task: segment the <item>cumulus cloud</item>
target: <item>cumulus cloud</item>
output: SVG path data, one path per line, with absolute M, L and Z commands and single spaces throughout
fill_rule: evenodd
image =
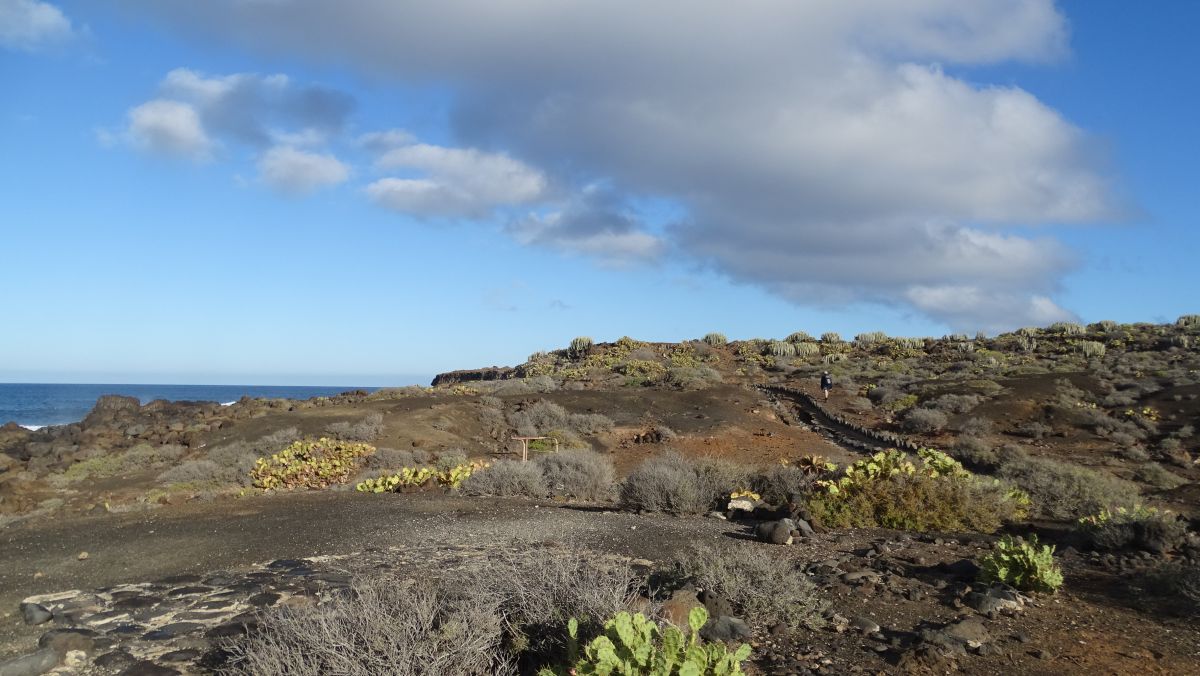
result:
M 296 85 L 285 75 L 264 76 L 246 73 L 211 76 L 180 67 L 169 72 L 160 84 L 158 97 L 130 110 L 125 136 L 145 150 L 173 155 L 206 156 L 221 142 L 242 144 L 262 151 L 274 145 L 315 147 L 322 145 L 342 130 L 352 106 L 351 98 L 342 93 L 316 85 Z
M 70 20 L 55 5 L 37 0 L 0 0 L 0 46 L 18 50 L 33 51 L 46 46 L 63 42 L 71 38 L 75 32 Z
M 620 196 L 606 187 L 592 185 L 587 187 L 567 203 L 553 206 L 548 211 L 531 213 L 510 223 L 507 229 L 519 242 L 595 256 L 611 264 L 623 264 L 631 261 L 652 259 L 663 251 L 665 244 L 658 236 L 650 234 L 636 214 L 620 203 Z
M 382 170 L 401 170 L 418 173 L 419 177 L 390 177 L 377 180 L 365 189 L 369 196 L 383 206 L 413 215 L 429 217 L 483 217 L 498 207 L 530 202 L 540 197 L 546 189 L 546 180 L 541 172 L 504 154 L 490 153 L 468 148 L 453 148 L 424 144 L 410 144 L 391 148 L 379 157 L 375 165 Z M 388 142 L 387 137 L 377 137 L 367 142 Z M 398 140 L 393 131 L 391 141 Z
M 262 180 L 279 191 L 294 194 L 307 194 L 323 187 L 333 186 L 346 181 L 350 175 L 350 168 L 332 155 L 302 151 L 292 147 L 282 146 L 272 148 L 262 155 L 258 162 L 258 167 Z
M 204 129 L 196 110 L 189 104 L 166 100 L 154 100 L 135 107 L 128 112 L 127 136 L 131 143 L 144 150 L 201 161 L 211 158 L 213 143 Z
M 1051 300 L 1073 259 L 1059 242 L 1018 233 L 1019 227 L 1107 220 L 1120 214 L 1108 176 L 1085 132 L 1020 87 L 983 85 L 954 73 L 982 64 L 1051 61 L 1067 53 L 1067 22 L 1052 0 L 857 0 L 767 0 L 751 3 L 697 0 L 684 11 L 674 4 L 615 0 L 583 2 L 444 0 L 398 4 L 385 0 L 348 0 L 333 6 L 319 0 L 296 0 L 283 4 L 219 0 L 203 3 L 122 0 L 172 20 L 269 49 L 356 63 L 365 70 L 411 81 L 445 80 L 457 87 L 452 129 L 468 153 L 396 143 L 394 165 L 414 172 L 381 180 L 367 190 L 380 202 L 418 213 L 477 215 L 503 193 L 511 204 L 546 196 L 548 185 L 582 194 L 560 208 L 549 204 L 509 228 L 522 242 L 576 250 L 644 252 L 669 243 L 673 251 L 703 261 L 736 280 L 754 283 L 800 303 L 884 302 L 910 308 L 961 328 L 996 323 L 1015 325 L 1067 314 Z M 585 227 L 586 188 L 599 182 L 618 187 L 616 202 L 643 197 L 672 201 L 685 214 L 659 238 L 637 223 Z M 498 147 L 519 171 L 496 190 L 495 167 L 475 160 Z

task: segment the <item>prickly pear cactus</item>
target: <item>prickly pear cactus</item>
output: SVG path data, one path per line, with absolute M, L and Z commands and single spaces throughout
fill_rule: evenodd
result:
M 699 631 L 709 619 L 704 607 L 696 607 L 689 614 L 689 631 L 687 635 L 671 625 L 661 631 L 656 624 L 641 614 L 619 613 L 605 625 L 604 633 L 585 646 L 578 658 L 577 623 L 572 619 L 568 625 L 570 639 L 568 669 L 560 672 L 546 667 L 539 672 L 539 676 L 558 676 L 569 673 L 578 676 L 743 676 L 741 665 L 750 655 L 750 646 L 744 643 L 731 653 L 721 642 L 705 643 L 699 636 Z

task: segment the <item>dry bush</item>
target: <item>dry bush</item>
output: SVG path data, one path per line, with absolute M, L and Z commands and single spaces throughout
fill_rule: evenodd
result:
M 169 469 L 158 475 L 157 482 L 170 484 L 183 483 L 229 483 L 232 478 L 231 473 L 211 460 L 201 459 L 187 461 L 177 466 Z
M 967 436 L 981 437 L 991 433 L 993 424 L 990 419 L 983 417 L 971 417 L 956 427 L 960 433 Z
M 1103 509 L 1133 504 L 1139 498 L 1136 485 L 1104 473 L 1079 466 L 1044 458 L 1026 456 L 1006 459 L 999 464 L 999 476 L 1014 483 L 1029 494 L 1034 506 L 1041 515 L 1053 519 L 1072 520 L 1098 512 Z
M 499 460 L 489 467 L 474 472 L 462 484 L 460 489 L 464 494 L 474 496 L 509 497 L 513 496 L 544 497 L 548 495 L 549 490 L 541 469 L 536 463 L 524 462 L 512 460 Z
M 729 600 L 747 621 L 764 627 L 782 623 L 790 627 L 804 626 L 814 630 L 824 624 L 822 615 L 828 604 L 821 598 L 817 589 L 792 559 L 773 556 L 767 547 L 757 546 L 749 547 L 694 545 L 674 557 L 666 573 L 679 585 L 690 583 L 699 589 L 709 591 Z
M 1017 424 L 1012 430 L 1014 434 L 1032 439 L 1039 440 L 1051 433 L 1052 429 L 1047 425 L 1041 422 L 1035 421 L 1028 421 Z
M 931 433 L 940 431 L 945 428 L 948 423 L 948 415 L 938 410 L 921 408 L 909 410 L 904 416 L 901 425 L 906 431 L 921 433 Z
M 517 431 L 520 436 L 542 436 L 554 430 L 566 429 L 568 425 L 568 414 L 562 406 L 546 400 L 539 400 L 519 410 L 511 411 L 508 415 L 509 422 Z
M 1123 513 L 1110 513 L 1109 518 L 1095 523 L 1081 523 L 1079 532 L 1093 549 L 1116 551 L 1127 550 L 1142 550 L 1162 554 L 1175 549 L 1184 543 L 1187 537 L 1187 529 L 1185 523 L 1172 513 L 1136 507 Z
M 374 440 L 382 434 L 383 428 L 383 416 L 378 413 L 372 413 L 357 421 L 344 421 L 332 423 L 325 428 L 326 433 L 340 440 L 366 442 Z
M 595 501 L 604 500 L 610 497 L 613 491 L 615 474 L 613 464 L 609 458 L 589 450 L 569 450 L 538 457 L 534 464 L 541 470 L 546 484 L 552 493 L 581 500 Z
M 945 394 L 925 404 L 925 407 L 951 414 L 959 414 L 968 412 L 981 402 L 982 397 L 975 395 Z
M 666 379 L 669 384 L 684 390 L 697 390 L 706 388 L 723 382 L 723 376 L 713 368 L 706 366 L 699 366 L 695 367 L 674 367 L 668 369 Z
M 862 397 L 852 397 L 848 403 L 848 407 L 853 410 L 862 413 L 871 411 L 874 407 L 869 399 Z
M 403 449 L 379 448 L 374 455 L 368 456 L 365 461 L 364 467 L 376 470 L 395 470 L 406 467 L 412 467 L 418 465 L 412 451 Z
M 469 459 L 467 453 L 462 450 L 457 448 L 440 450 L 435 455 L 433 461 L 433 466 L 440 471 L 448 471 L 454 467 L 466 464 Z
M 491 558 L 486 567 L 467 575 L 461 584 L 475 589 L 474 594 L 501 608 L 507 646 L 521 656 L 522 665 L 543 665 L 560 657 L 566 644 L 566 623 L 573 617 L 579 622 L 581 642 L 586 642 L 599 633 L 605 621 L 620 611 L 640 611 L 652 617 L 657 617 L 657 607 L 647 604 L 640 594 L 647 584 L 646 576 L 637 572 L 626 563 L 602 560 L 584 553 L 535 552 L 531 554 L 499 554 Z
M 579 434 L 586 436 L 594 436 L 612 431 L 614 424 L 611 418 L 600 414 L 569 414 L 567 422 L 570 428 Z
M 474 593 L 470 588 L 454 585 L 428 585 L 387 577 L 356 581 L 351 594 L 333 599 L 313 608 L 275 609 L 262 616 L 262 630 L 231 646 L 234 662 L 233 673 L 257 676 L 323 676 L 337 673 L 346 676 L 370 676 L 387 673 L 438 676 L 457 673 L 466 676 L 516 673 L 514 657 L 504 646 L 503 610 L 499 598 Z
M 1160 490 L 1171 490 L 1189 482 L 1156 462 L 1149 462 L 1140 466 L 1135 473 L 1135 478 Z
M 774 465 L 752 477 L 750 484 L 752 489 L 761 495 L 762 499 L 769 504 L 778 505 L 789 503 L 797 500 L 811 491 L 815 484 L 816 476 L 805 472 L 798 467 L 790 465 Z
M 624 508 L 637 511 L 664 512 L 678 515 L 706 513 L 731 492 L 745 486 L 747 478 L 746 470 L 732 463 L 710 460 L 692 460 L 672 451 L 648 459 L 641 465 L 620 485 L 620 501 Z

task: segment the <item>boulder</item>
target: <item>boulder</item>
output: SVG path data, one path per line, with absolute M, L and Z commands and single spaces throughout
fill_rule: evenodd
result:
M 755 530 L 755 536 L 759 541 L 779 545 L 790 545 L 793 541 L 793 529 L 790 524 L 784 520 L 779 521 L 771 521 L 759 523 Z
M 27 625 L 39 625 L 49 621 L 53 618 L 53 614 L 46 608 L 39 604 L 26 602 L 20 604 L 19 608 L 22 614 L 23 619 Z
M 662 616 L 670 623 L 682 629 L 687 629 L 690 612 L 694 609 L 702 605 L 694 589 L 681 589 L 675 591 L 669 599 L 662 604 Z
M 709 641 L 736 641 L 751 638 L 752 632 L 744 621 L 736 617 L 724 615 L 711 619 L 700 631 L 701 637 Z
M 43 648 L 35 652 L 0 662 L 0 676 L 39 676 L 56 668 L 60 662 L 60 655 L 50 648 Z

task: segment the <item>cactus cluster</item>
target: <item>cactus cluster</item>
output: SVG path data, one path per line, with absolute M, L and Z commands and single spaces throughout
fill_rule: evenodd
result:
M 836 332 L 826 332 L 822 334 L 820 340 L 824 343 L 831 343 L 835 344 L 843 342 L 842 341 L 840 334 Z
M 855 336 L 854 341 L 856 345 L 862 346 L 880 343 L 888 340 L 888 336 L 883 331 L 874 331 L 870 332 L 861 333 Z
M 812 336 L 806 332 L 802 331 L 796 331 L 787 336 L 786 341 L 792 343 L 796 343 L 809 342 L 813 341 Z
M 592 338 L 585 336 L 579 336 L 572 340 L 568 348 L 568 356 L 575 359 L 587 356 L 594 344 Z
M 559 676 L 566 673 L 581 676 L 740 676 L 744 674 L 741 665 L 750 657 L 751 647 L 744 643 L 731 652 L 719 641 L 706 642 L 700 638 L 699 631 L 708 622 L 708 612 L 702 607 L 695 607 L 689 613 L 687 634 L 672 626 L 663 629 L 640 613 L 621 612 L 606 624 L 602 634 L 580 649 L 578 642 L 578 622 L 572 618 L 568 623 L 568 666 L 560 671 L 544 667 L 538 676 Z
M 363 458 L 374 453 L 376 449 L 368 444 L 347 442 L 322 437 L 316 440 L 299 440 L 277 453 L 265 458 L 259 458 L 249 473 L 255 487 L 267 490 L 302 488 L 324 488 L 333 484 L 345 483 L 359 467 Z
M 766 345 L 765 349 L 767 353 L 776 357 L 789 358 L 796 356 L 796 344 L 785 341 L 772 341 Z
M 1076 345 L 1077 350 L 1083 354 L 1086 358 L 1096 358 L 1103 357 L 1106 351 L 1106 347 L 1103 343 L 1096 341 L 1081 341 Z
M 727 342 L 727 338 L 724 333 L 714 332 L 710 332 L 703 337 L 702 341 L 711 346 L 724 346 Z
M 806 358 L 816 357 L 820 355 L 820 348 L 819 344 L 812 342 L 800 342 L 798 343 L 790 343 L 793 345 L 795 357 L 808 359 Z
M 355 489 L 360 492 L 373 493 L 395 492 L 404 488 L 424 486 L 432 482 L 444 488 L 456 489 L 473 473 L 487 467 L 488 463 L 477 461 L 457 465 L 441 471 L 431 467 L 405 467 L 396 473 L 367 479 L 355 485 Z

